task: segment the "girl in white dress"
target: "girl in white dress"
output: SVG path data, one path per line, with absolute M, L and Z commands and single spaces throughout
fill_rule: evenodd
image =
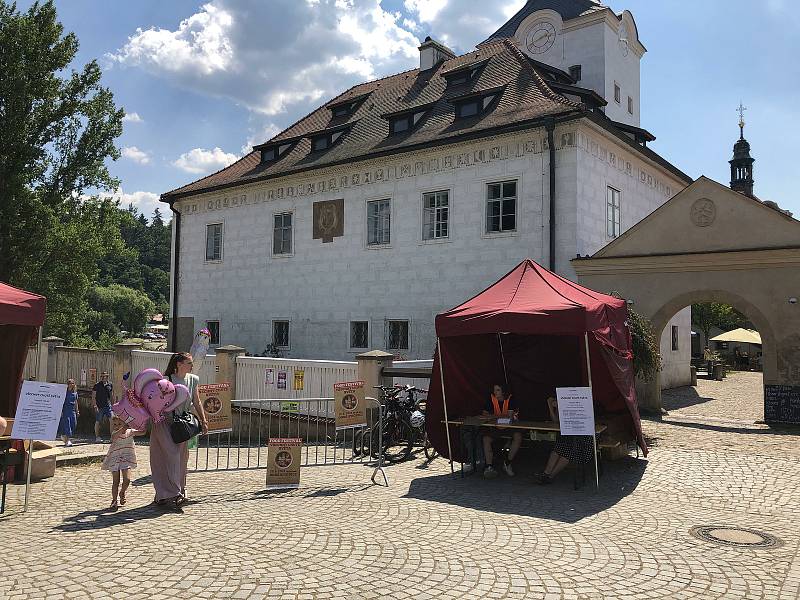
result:
M 108 452 L 102 464 L 102 470 L 111 471 L 113 476 L 111 509 L 117 509 L 119 505 L 126 505 L 126 493 L 130 484 L 130 469 L 137 468 L 137 463 L 133 435 L 139 431 L 129 428 L 122 420 L 114 416 L 111 423 L 112 435 Z M 122 486 L 120 491 L 120 473 L 122 477 Z

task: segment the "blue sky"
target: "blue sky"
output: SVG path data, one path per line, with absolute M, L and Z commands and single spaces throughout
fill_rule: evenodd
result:
M 129 114 L 119 145 L 124 156 L 112 165 L 112 172 L 122 181 L 122 201 L 132 201 L 150 214 L 158 195 L 216 170 L 355 83 L 416 67 L 418 41 L 429 34 L 463 53 L 470 50 L 524 4 L 524 0 L 216 0 L 155 1 L 56 0 L 59 16 L 66 29 L 76 33 L 81 43 L 78 63 L 97 58 L 104 69 L 104 82 Z M 642 125 L 658 137 L 651 147 L 693 177 L 705 175 L 727 184 L 733 144 L 738 136 L 736 108 L 740 100 L 748 107 L 746 135 L 752 146 L 755 163 L 756 194 L 800 215 L 800 199 L 793 185 L 797 176 L 795 140 L 800 136 L 800 81 L 795 61 L 800 54 L 800 13 L 789 0 L 702 0 L 610 0 L 605 3 L 617 11 L 631 10 L 647 52 L 642 63 Z M 17 3 L 24 9 L 31 1 Z

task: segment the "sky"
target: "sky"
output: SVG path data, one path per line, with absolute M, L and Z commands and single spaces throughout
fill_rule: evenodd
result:
M 61 22 L 80 39 L 78 66 L 96 58 L 104 71 L 103 80 L 127 114 L 118 145 L 123 155 L 110 168 L 122 184 L 118 194 L 124 204 L 132 202 L 149 216 L 158 204 L 158 195 L 220 169 L 354 84 L 418 67 L 418 44 L 428 34 L 460 53 L 469 52 L 525 4 L 525 0 L 198 0 L 164 1 L 55 0 Z M 739 134 L 737 107 L 741 100 L 747 108 L 745 133 L 755 158 L 755 194 L 800 215 L 800 195 L 795 191 L 797 142 L 800 137 L 800 79 L 795 61 L 800 55 L 800 13 L 790 0 L 702 0 L 608 0 L 604 3 L 616 11 L 631 10 L 647 52 L 642 62 L 641 124 L 658 138 L 649 146 L 692 177 L 704 175 L 728 185 L 731 150 Z M 25 10 L 33 1 L 17 2 Z

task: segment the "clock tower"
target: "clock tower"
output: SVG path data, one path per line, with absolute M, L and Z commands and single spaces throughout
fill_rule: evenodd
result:
M 525 6 L 484 43 L 510 37 L 530 59 L 559 69 L 569 74 L 577 86 L 593 90 L 608 102 L 604 112 L 612 120 L 636 127 L 640 127 L 640 62 L 646 50 L 639 40 L 637 28 L 631 13 L 627 10 L 619 14 L 595 0 L 529 0 Z

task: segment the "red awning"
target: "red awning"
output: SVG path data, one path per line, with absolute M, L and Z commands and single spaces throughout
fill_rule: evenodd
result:
M 22 290 L 16 288 L 6 284 L 0 283 L 0 324 L 7 325 L 18 325 L 39 326 L 43 325 L 45 317 L 46 303 L 45 297 Z

